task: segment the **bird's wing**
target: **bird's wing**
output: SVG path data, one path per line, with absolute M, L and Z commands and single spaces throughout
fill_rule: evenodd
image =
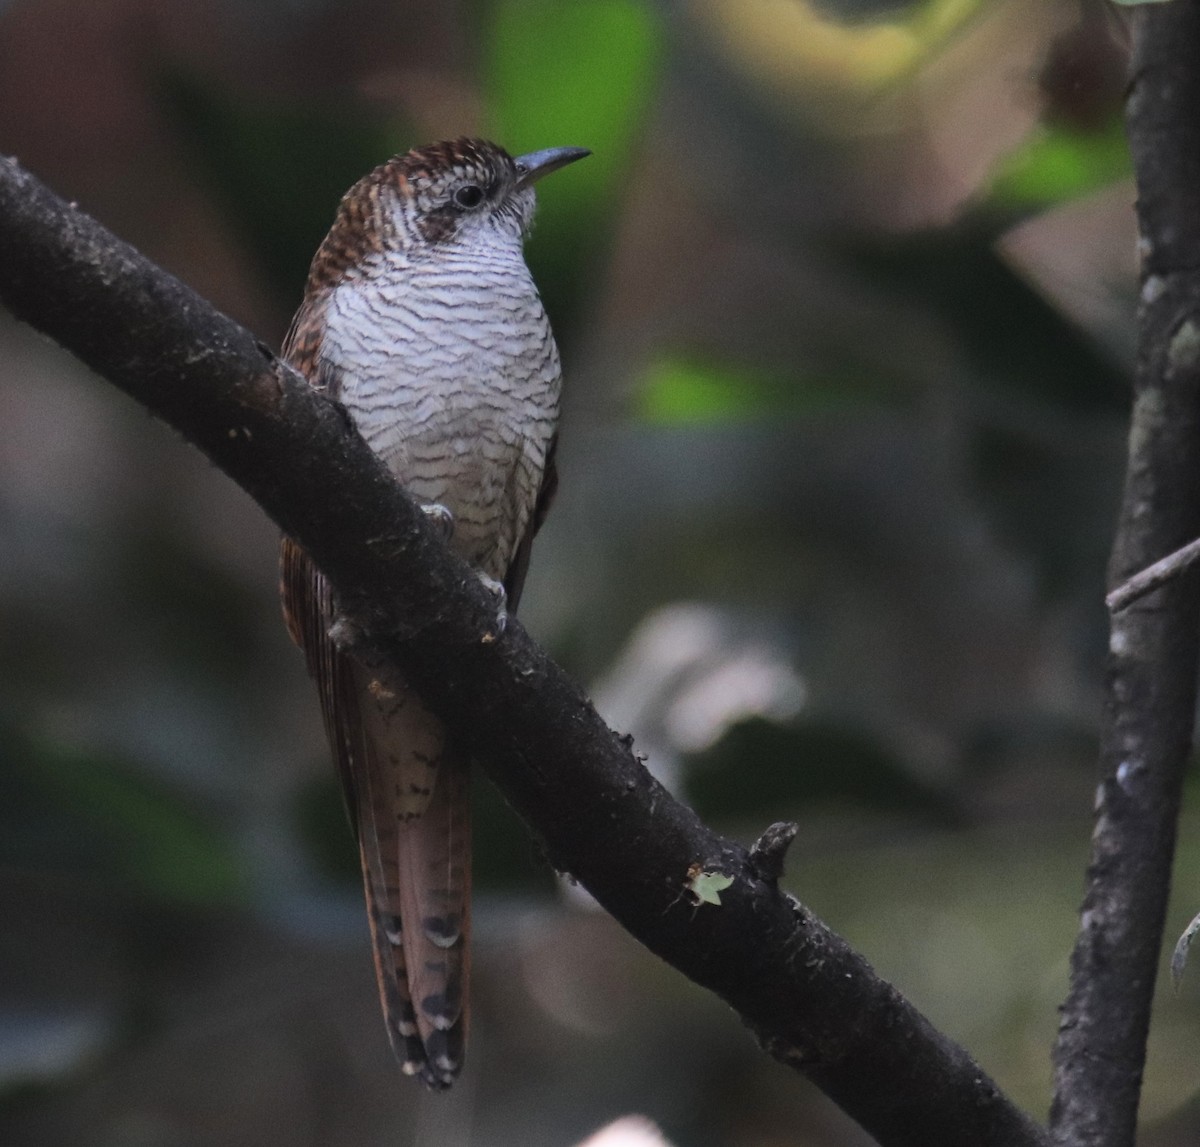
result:
M 545 466 L 534 512 L 516 549 L 504 581 L 508 612 L 515 614 L 522 594 L 534 538 L 544 522 L 558 488 L 558 479 L 556 463 L 557 437 L 556 433 L 548 446 Z
M 468 764 L 447 748 L 444 728 L 405 681 L 371 671 L 339 652 L 328 634 L 338 614 L 329 585 L 301 548 L 285 537 L 281 549 L 281 595 L 289 633 L 305 654 L 309 671 L 316 681 L 325 725 L 359 846 L 376 971 L 389 1038 L 406 1071 L 435 1089 L 450 1085 L 461 1066 L 466 1040 L 470 872 Z M 285 354 L 311 380 L 319 377 L 336 398 L 336 381 L 318 368 L 319 343 L 311 337 L 312 324 L 303 307 L 285 345 Z

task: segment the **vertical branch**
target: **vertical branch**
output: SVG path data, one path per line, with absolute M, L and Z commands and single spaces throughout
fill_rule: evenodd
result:
M 1200 627 L 1200 576 L 1193 570 L 1113 615 L 1101 740 L 1102 775 L 1085 897 L 1055 1055 L 1055 1094 L 1050 1123 L 1054 1142 L 1072 1147 L 1133 1147 L 1152 997 L 1160 954 L 1183 772 L 1192 740 Z M 1139 348 L 1124 500 L 1110 567 L 1113 584 L 1200 535 L 1200 0 L 1174 0 L 1136 8 L 1132 82 L 1127 107 L 1127 126 L 1137 179 L 1142 274 L 1139 314 Z

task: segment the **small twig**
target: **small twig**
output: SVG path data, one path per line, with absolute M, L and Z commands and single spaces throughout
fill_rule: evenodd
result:
M 1124 609 L 1134 602 L 1189 570 L 1200 561 L 1200 539 L 1199 537 L 1135 574 L 1111 591 L 1105 599 L 1109 611 L 1114 613 Z
M 1191 944 L 1196 936 L 1200 931 L 1200 913 L 1191 920 L 1191 921 L 1178 940 L 1173 952 L 1170 967 L 1173 984 L 1177 991 L 1185 970 Z
M 772 884 L 777 883 L 783 874 L 786 853 L 799 831 L 798 825 L 793 822 L 777 822 L 768 827 L 750 849 L 749 858 L 751 864 L 765 880 Z

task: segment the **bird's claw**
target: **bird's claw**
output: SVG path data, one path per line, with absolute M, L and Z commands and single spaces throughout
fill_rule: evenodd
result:
M 444 505 L 440 503 L 428 503 L 421 506 L 422 511 L 444 542 L 448 542 L 452 539 L 455 528 L 455 521 L 452 512 Z
M 348 653 L 359 650 L 364 642 L 364 633 L 360 626 L 344 614 L 339 613 L 328 628 L 327 635 L 335 647 L 341 652 Z
M 504 633 L 508 621 L 507 604 L 507 593 L 503 584 L 484 573 L 479 572 L 478 577 L 483 586 L 496 600 L 497 606 L 494 621 L 494 632 L 490 631 L 484 634 L 482 640 L 485 644 L 493 642 Z

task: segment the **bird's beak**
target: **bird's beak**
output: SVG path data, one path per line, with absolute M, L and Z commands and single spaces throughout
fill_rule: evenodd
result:
M 518 176 L 517 187 L 528 187 L 546 175 L 591 154 L 589 149 L 577 147 L 559 147 L 546 149 L 518 157 L 514 160 Z

